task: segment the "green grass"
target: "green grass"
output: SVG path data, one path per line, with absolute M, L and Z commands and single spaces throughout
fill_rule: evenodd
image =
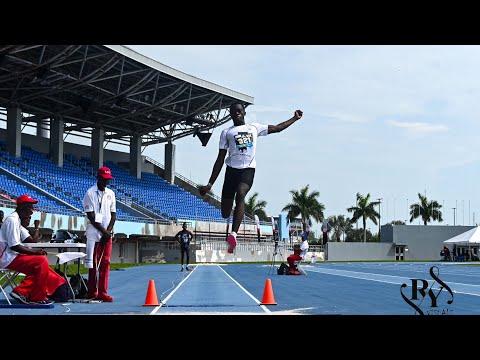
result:
M 127 268 L 138 266 L 153 265 L 150 263 L 137 263 L 139 264 L 133 263 L 111 263 L 110 266 L 110 271 L 115 271 Z M 77 264 L 70 264 L 68 267 L 68 276 L 71 276 L 77 273 Z M 88 268 L 86 268 L 82 263 L 80 266 L 80 274 L 88 274 Z M 51 269 L 55 269 L 55 265 L 50 265 Z M 63 266 L 61 266 L 60 269 L 63 273 Z
M 335 261 L 328 261 L 328 260 L 324 262 L 322 261 L 317 261 L 317 263 L 350 263 L 354 262 L 379 263 L 422 263 L 439 262 L 439 260 L 406 260 L 402 261 L 390 260 L 355 260 Z

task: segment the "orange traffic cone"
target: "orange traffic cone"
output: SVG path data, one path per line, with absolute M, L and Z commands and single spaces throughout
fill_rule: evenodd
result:
M 150 279 L 152 280 L 149 280 L 147 292 L 144 306 L 158 306 L 160 305 L 157 297 L 154 280 Z
M 264 291 L 262 301 L 260 304 L 261 305 L 277 305 L 276 301 L 275 301 L 272 287 L 271 280 L 269 279 L 267 279 L 265 283 Z

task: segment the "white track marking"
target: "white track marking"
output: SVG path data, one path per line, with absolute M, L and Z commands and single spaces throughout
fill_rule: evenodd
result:
M 196 265 L 195 268 L 178 284 L 168 295 L 160 304 L 160 305 L 154 308 L 150 314 L 151 315 L 155 315 L 158 311 L 171 297 L 180 287 L 195 271 L 197 269 Z
M 233 282 L 237 285 L 250 297 L 258 304 L 262 303 L 257 299 L 240 284 L 233 278 L 219 265 L 218 266 Z M 271 311 L 264 305 L 260 305 L 261 308 L 267 313 L 271 313 Z
M 309 269 L 309 272 L 313 272 L 346 277 L 371 281 L 400 285 L 403 283 L 407 283 L 411 278 L 398 276 L 361 272 L 335 269 L 323 268 L 318 267 L 314 269 Z M 446 282 L 450 287 L 454 293 L 464 294 L 469 295 L 476 296 L 480 296 L 480 285 L 467 284 L 451 282 Z M 465 291 L 461 291 L 457 289 L 454 289 L 452 285 L 462 286 L 467 287 L 474 291 L 478 289 L 478 293 L 474 293 Z M 431 280 L 427 280 L 430 285 L 433 281 Z

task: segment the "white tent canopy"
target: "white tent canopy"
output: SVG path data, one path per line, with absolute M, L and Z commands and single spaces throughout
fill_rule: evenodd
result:
M 474 228 L 465 232 L 445 241 L 444 240 L 444 244 L 471 245 L 472 244 L 480 245 L 480 226 L 478 226 Z

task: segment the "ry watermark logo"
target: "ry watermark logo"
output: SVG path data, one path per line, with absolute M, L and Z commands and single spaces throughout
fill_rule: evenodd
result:
M 409 298 L 404 294 L 403 289 L 408 287 L 407 283 L 402 284 L 400 290 L 401 295 L 405 302 L 415 310 L 415 315 L 418 311 L 418 315 L 444 315 L 453 312 L 447 307 L 439 307 L 439 302 L 442 302 L 440 296 L 443 290 L 445 290 L 444 294 L 447 294 L 447 299 L 446 304 L 451 305 L 453 302 L 453 293 L 449 286 L 445 282 L 440 279 L 438 267 L 432 266 L 429 271 L 430 275 L 433 280 L 430 286 L 428 281 L 424 279 L 410 279 L 412 290 L 411 297 Z M 438 285 L 434 290 L 434 285 L 438 283 Z M 425 298 L 427 301 L 424 302 Z

